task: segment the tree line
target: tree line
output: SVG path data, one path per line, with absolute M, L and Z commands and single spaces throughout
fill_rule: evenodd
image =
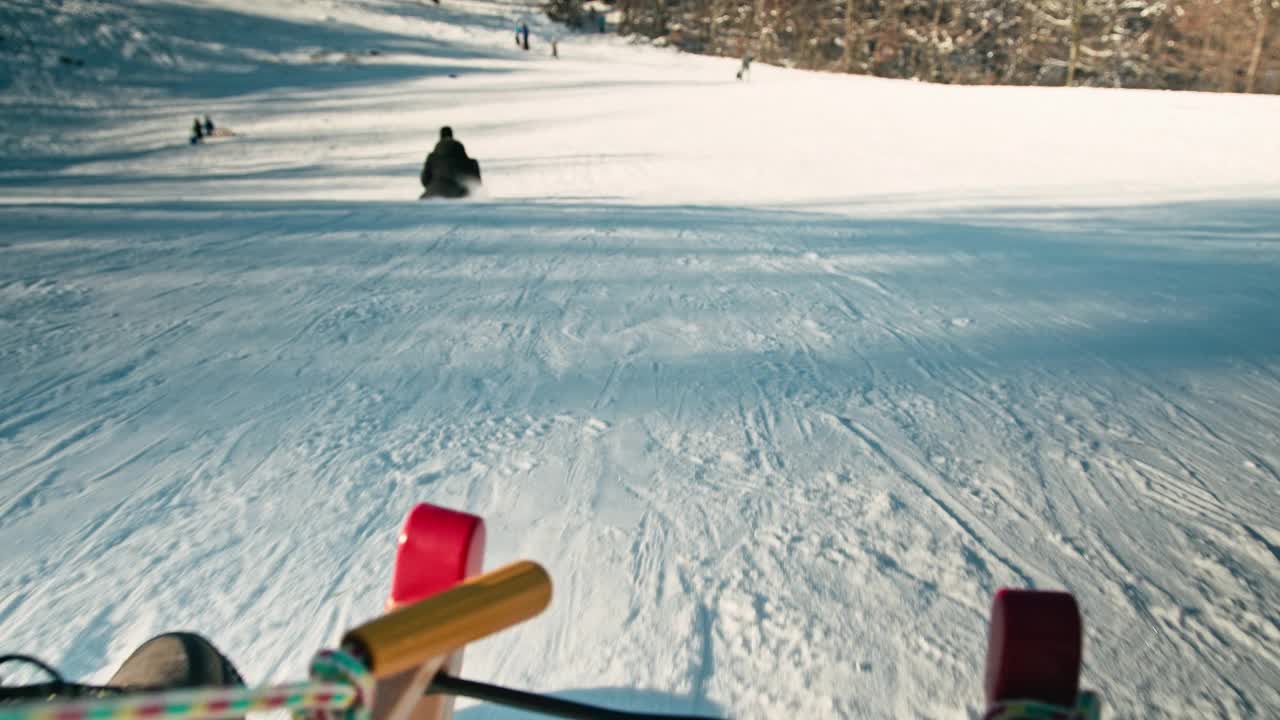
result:
M 1280 94 L 1280 0 L 613 0 L 620 17 L 616 30 L 695 53 L 735 56 L 751 55 L 758 61 L 792 67 L 914 79 L 940 83 L 1091 86 Z M 547 9 L 571 15 L 582 3 L 554 0 Z

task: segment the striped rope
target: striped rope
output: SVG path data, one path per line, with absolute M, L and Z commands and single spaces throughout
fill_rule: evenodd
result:
M 312 662 L 312 681 L 262 688 L 212 687 L 129 694 L 89 700 L 32 702 L 14 705 L 0 705 L 0 720 L 213 720 L 239 718 L 250 712 L 289 711 L 299 720 L 368 720 L 373 697 L 374 679 L 358 660 L 341 651 L 321 651 Z
M 310 710 L 340 711 L 349 708 L 358 694 L 352 686 L 333 683 L 298 683 L 274 687 L 254 689 L 236 688 L 197 688 L 67 702 L 37 702 L 8 707 L 0 706 L 0 720 L 176 720 L 182 718 L 237 718 L 249 712 L 277 710 L 301 711 Z
M 983 716 L 983 720 L 1100 720 L 1101 706 L 1099 697 L 1091 692 L 1081 692 L 1074 707 L 1063 707 L 1030 700 L 1010 700 L 1000 702 L 989 708 Z
M 341 720 L 369 720 L 376 686 L 376 680 L 363 663 L 348 653 L 337 650 L 322 650 L 313 658 L 310 669 L 310 676 L 313 682 L 339 683 L 354 694 L 347 704 Z M 336 713 L 325 708 L 317 707 L 312 709 L 311 720 L 336 720 Z

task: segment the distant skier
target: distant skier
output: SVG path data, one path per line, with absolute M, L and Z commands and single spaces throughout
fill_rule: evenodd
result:
M 205 135 L 202 123 L 198 117 L 193 121 L 192 134 L 190 138 L 190 143 L 194 145 L 200 143 L 203 139 Z
M 470 193 L 470 185 L 479 184 L 481 180 L 479 164 L 475 159 L 469 157 L 462 143 L 454 139 L 452 129 L 446 125 L 440 129 L 440 140 L 425 160 L 420 177 L 424 190 L 419 199 L 439 197 L 453 199 L 465 197 Z
M 750 54 L 746 54 L 743 58 L 739 69 L 736 76 L 739 81 L 745 79 L 750 80 L 750 66 L 753 60 L 753 56 Z
M 520 28 L 521 44 L 522 49 L 526 51 L 530 50 L 529 37 L 530 32 L 527 23 L 522 23 Z

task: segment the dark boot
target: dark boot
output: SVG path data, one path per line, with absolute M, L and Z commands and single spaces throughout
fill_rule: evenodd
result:
M 190 633 L 167 633 L 147 641 L 132 654 L 109 681 L 108 686 L 136 688 L 182 688 L 206 686 L 244 686 L 244 681 L 231 662 L 203 637 Z

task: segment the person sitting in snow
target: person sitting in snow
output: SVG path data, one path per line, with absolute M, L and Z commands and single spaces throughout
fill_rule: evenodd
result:
M 461 198 L 467 196 L 471 190 L 468 186 L 481 183 L 479 163 L 468 156 L 462 143 L 454 139 L 452 129 L 446 126 L 441 128 L 439 141 L 426 159 L 420 177 L 424 190 L 420 199 L 437 197 L 448 198 Z
M 205 115 L 204 120 L 204 131 L 206 136 L 213 136 L 215 132 L 215 128 L 214 124 L 209 115 Z

